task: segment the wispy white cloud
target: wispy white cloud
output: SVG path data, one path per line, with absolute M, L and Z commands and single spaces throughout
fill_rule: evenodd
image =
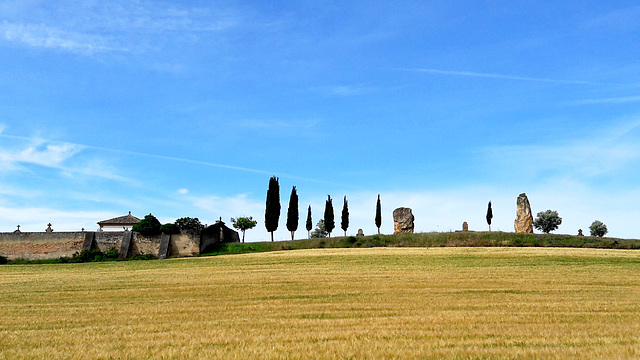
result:
M 11 139 L 27 140 L 27 144 L 22 144 L 14 147 L 0 146 L 0 163 L 5 171 L 9 171 L 24 170 L 23 165 L 36 165 L 48 168 L 59 170 L 62 175 L 71 176 L 80 174 L 85 175 L 124 182 L 135 183 L 133 180 L 120 175 L 109 166 L 96 157 L 89 163 L 78 163 L 80 162 L 69 163 L 78 155 L 91 147 L 72 143 L 51 141 L 39 138 L 35 138 L 13 136 L 0 133 L 0 137 Z
M 625 96 L 623 97 L 602 98 L 598 99 L 585 99 L 576 101 L 571 104 L 575 105 L 579 105 L 602 104 L 618 104 L 631 103 L 640 102 L 640 96 Z
M 145 1 L 123 2 L 80 2 L 76 4 L 62 3 L 33 4 L 27 7 L 11 7 L 12 11 L 8 11 L 0 15 L 0 39 L 30 47 L 58 50 L 87 55 L 109 52 L 129 52 L 162 47 L 162 43 L 168 38 L 184 40 L 197 39 L 205 33 L 220 32 L 236 26 L 238 22 L 238 15 L 233 15 L 235 11 L 218 8 L 191 8 Z M 183 66 L 162 64 L 155 66 L 163 71 L 181 71 Z
M 547 174 L 551 176 L 561 176 L 565 174 L 571 177 L 595 177 L 605 175 L 624 168 L 626 164 L 640 159 L 640 145 L 628 143 L 600 142 L 589 143 L 580 141 L 566 144 L 552 145 L 501 146 L 491 147 L 484 149 L 485 160 L 497 168 L 506 169 L 520 169 L 536 176 Z
M 6 160 L 7 164 L 18 162 L 33 163 L 75 173 L 97 176 L 110 179 L 133 182 L 133 180 L 123 177 L 106 170 L 102 170 L 98 167 L 80 168 L 63 167 L 60 163 L 56 163 L 44 161 L 47 156 L 55 159 L 57 152 L 54 150 L 69 149 L 77 149 L 76 153 L 81 150 L 89 149 L 113 153 L 130 155 L 185 163 L 203 166 L 253 173 L 262 174 L 271 176 L 277 173 L 279 177 L 312 182 L 339 185 L 335 183 L 280 172 L 273 170 L 269 171 L 228 165 L 184 158 L 128 151 L 124 150 L 102 147 L 47 140 L 47 139 L 26 137 L 3 134 L 0 133 L 0 137 L 25 140 L 32 142 L 42 143 L 54 144 L 58 144 L 57 147 L 53 147 L 54 152 L 50 154 L 46 152 L 37 156 L 33 155 L 30 157 L 26 156 L 20 161 L 20 157 L 15 155 L 15 151 L 7 151 L 0 148 L 0 161 Z M 33 152 L 32 145 L 26 149 L 19 151 L 29 153 Z M 35 160 L 41 160 L 36 163 Z
M 119 47 L 114 44 L 112 40 L 100 35 L 71 32 L 40 24 L 36 25 L 32 24 L 17 24 L 4 21 L 0 26 L 0 33 L 4 40 L 32 47 L 52 49 L 58 49 L 75 53 L 87 54 L 91 54 L 109 51 L 127 51 L 127 49 Z
M 158 72 L 164 73 L 177 74 L 181 74 L 186 72 L 188 68 L 185 65 L 181 64 L 158 63 L 157 63 L 152 65 L 152 69 Z
M 447 70 L 428 68 L 407 68 L 405 69 L 399 69 L 399 70 L 415 72 L 445 75 L 471 77 L 501 79 L 519 81 L 539 82 L 563 84 L 586 85 L 596 85 L 601 84 L 595 82 L 575 80 L 567 80 L 559 79 L 541 78 L 521 76 L 511 75 L 506 74 L 488 73 L 465 71 Z
M 51 167 L 58 167 L 68 159 L 79 152 L 83 150 L 83 147 L 75 144 L 64 143 L 54 144 L 46 144 L 39 142 L 36 144 L 30 145 L 19 150 L 10 150 L 0 149 L 0 161 L 10 163 L 15 162 L 28 163 Z
M 629 164 L 640 159 L 640 145 L 635 137 L 629 135 L 635 130 L 640 128 L 640 119 L 633 119 L 617 123 L 606 128 L 597 129 L 591 137 L 554 144 L 491 146 L 483 149 L 484 160 L 494 166 L 506 169 L 514 169 L 523 168 L 532 174 L 548 173 L 558 177 L 565 173 L 569 178 L 582 177 L 593 177 L 600 176 L 626 169 Z
M 332 86 L 323 86 L 315 87 L 311 88 L 311 91 L 318 92 L 327 96 L 353 96 L 360 95 L 371 92 L 375 89 L 374 88 L 365 86 L 357 85 L 336 85 Z
M 598 17 L 594 18 L 587 22 L 587 26 L 600 28 L 613 29 L 624 32 L 632 31 L 636 29 L 640 26 L 640 6 L 632 6 L 599 15 Z
M 243 128 L 261 130 L 259 131 L 270 130 L 276 131 L 291 130 L 299 131 L 301 129 L 307 129 L 315 126 L 320 122 L 317 120 L 294 120 L 290 121 L 284 120 L 275 120 L 244 119 L 234 122 L 234 126 Z
M 219 32 L 236 26 L 239 22 L 238 17 L 232 10 L 228 9 L 207 7 L 191 8 L 176 5 L 142 1 L 144 2 L 128 2 L 117 4 L 107 2 L 98 4 L 90 9 L 90 12 L 103 27 L 128 31 L 135 30 L 147 33 L 186 32 Z

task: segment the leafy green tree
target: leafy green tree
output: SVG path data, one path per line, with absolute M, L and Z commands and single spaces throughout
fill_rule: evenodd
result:
M 239 229 L 242 233 L 242 241 L 244 244 L 245 240 L 245 231 L 253 228 L 257 225 L 257 221 L 255 220 L 250 216 L 248 217 L 240 217 L 236 219 L 235 218 L 231 218 L 232 226 L 237 229 Z
M 155 216 L 154 217 L 151 213 L 147 215 L 142 220 L 132 227 L 132 231 L 138 232 L 144 236 L 155 236 L 161 234 L 161 224 Z
M 377 202 L 376 203 L 376 207 L 375 224 L 378 230 L 378 234 L 380 234 L 380 229 L 382 221 L 381 204 L 380 195 L 378 194 Z
M 488 206 L 486 217 L 487 222 L 489 227 L 489 231 L 491 231 L 491 224 L 493 216 L 492 212 L 492 208 L 491 201 L 489 201 Z
M 325 238 L 327 237 L 329 233 L 327 231 L 324 220 L 320 219 L 316 226 L 316 229 L 311 233 L 310 238 Z
M 536 218 L 533 223 L 533 226 L 544 233 L 548 233 L 557 229 L 562 222 L 562 218 L 559 216 L 557 211 L 547 210 L 543 212 L 538 212 Z
M 311 233 L 309 232 L 313 229 L 312 220 L 312 216 L 311 207 L 309 204 L 308 208 L 308 212 L 306 222 L 306 229 L 308 232 L 308 238 L 311 238 Z
M 324 222 L 325 228 L 328 234 L 328 237 L 330 237 L 331 233 L 335 227 L 335 220 L 333 207 L 331 198 L 328 194 L 328 198 L 325 205 L 324 218 Z
M 180 232 L 180 228 L 174 223 L 166 223 L 168 224 L 163 224 L 160 228 L 161 233 L 168 234 L 168 235 L 181 233 Z
M 345 195 L 344 200 L 344 202 L 341 217 L 341 227 L 344 232 L 346 238 L 346 236 L 347 230 L 349 226 L 349 213 L 347 200 Z
M 174 222 L 177 227 L 182 231 L 186 231 L 190 232 L 194 234 L 198 234 L 203 230 L 204 226 L 197 217 L 195 218 L 187 217 L 183 217 L 178 219 Z
M 299 219 L 298 198 L 297 191 L 295 186 L 293 186 L 292 191 L 290 197 L 288 210 L 287 215 L 287 225 L 286 223 L 287 228 L 291 233 L 291 239 L 294 240 L 294 236 L 295 232 L 298 228 Z
M 590 228 L 589 226 L 591 236 L 593 236 L 602 237 L 608 233 L 608 230 L 606 225 L 600 221 L 596 220 L 591 224 Z
M 267 231 L 271 233 L 271 241 L 274 242 L 273 232 L 277 230 L 278 226 L 281 208 L 280 202 L 279 187 L 279 179 L 273 175 L 270 179 L 269 184 L 266 200 L 265 217 L 265 226 Z

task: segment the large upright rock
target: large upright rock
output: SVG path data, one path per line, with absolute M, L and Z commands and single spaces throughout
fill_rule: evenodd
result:
M 414 229 L 414 218 L 411 208 L 400 207 L 393 211 L 394 229 L 394 234 L 403 233 L 413 233 Z
M 517 201 L 517 208 L 516 217 L 514 225 L 516 233 L 533 233 L 533 219 L 529 202 L 526 194 L 524 192 L 518 196 Z

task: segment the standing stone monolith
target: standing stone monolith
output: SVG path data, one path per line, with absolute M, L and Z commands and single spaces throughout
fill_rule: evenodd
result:
M 400 207 L 393 211 L 394 229 L 394 234 L 403 233 L 413 233 L 414 229 L 414 221 L 415 219 L 411 208 Z
M 526 194 L 523 193 L 518 196 L 517 201 L 517 205 L 516 218 L 514 223 L 515 233 L 533 233 L 533 219 L 529 202 Z

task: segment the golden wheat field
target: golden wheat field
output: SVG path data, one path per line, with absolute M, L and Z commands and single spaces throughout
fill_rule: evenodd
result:
M 523 358 L 640 358 L 640 251 L 542 248 L 376 248 L 372 249 L 324 249 L 167 260 L 73 264 L 0 266 L 0 359 L 300 359 Z

